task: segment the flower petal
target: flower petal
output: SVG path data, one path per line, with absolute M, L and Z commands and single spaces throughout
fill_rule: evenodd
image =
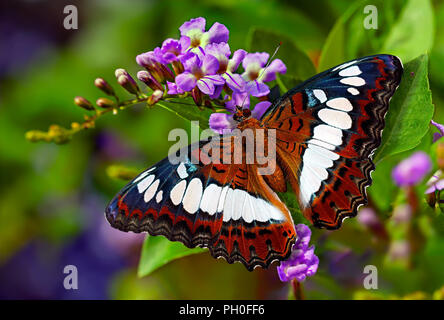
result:
M 170 94 L 181 94 L 185 92 L 175 83 L 167 81 L 168 90 L 167 93 Z
M 226 26 L 217 22 L 212 25 L 208 32 L 209 38 L 209 43 L 213 43 L 228 42 L 229 36 L 229 31 L 226 27 Z
M 240 64 L 243 60 L 245 57 L 247 53 L 245 50 L 241 49 L 234 51 L 232 58 L 229 61 L 228 66 L 228 70 L 234 73 L 238 68 Z
M 228 58 L 231 54 L 230 48 L 228 44 L 224 42 L 220 42 L 222 43 L 212 43 L 208 44 L 205 48 L 205 52 L 214 56 L 219 60 L 221 60 L 221 58 Z
M 202 71 L 205 75 L 209 75 L 216 74 L 219 68 L 219 63 L 217 59 L 217 58 L 210 54 L 206 54 L 202 62 L 202 68 L 201 66 Z
M 197 81 L 197 85 L 200 91 L 205 94 L 210 95 L 211 95 L 214 93 L 215 89 L 214 83 L 210 80 L 205 78 L 202 78 Z
M 179 40 L 183 53 L 184 52 L 190 47 L 191 39 L 187 36 L 181 36 L 181 38 Z
M 286 74 L 287 69 L 284 63 L 279 59 L 276 59 L 271 62 L 269 66 L 264 70 L 260 80 L 264 82 L 267 82 L 272 81 L 276 79 L 276 73 Z
M 271 102 L 267 101 L 262 101 L 258 103 L 257 103 L 254 108 L 251 115 L 256 119 L 261 119 L 263 115 L 271 105 Z
M 219 98 L 220 95 L 223 89 L 223 85 L 219 85 L 215 86 L 215 89 L 213 94 L 211 96 L 210 94 L 210 99 L 215 99 Z
M 222 75 L 226 82 L 229 87 L 233 90 L 240 91 L 244 91 L 245 89 L 245 80 L 238 74 L 234 74 L 230 72 L 226 72 L 226 73 Z
M 209 121 L 209 125 L 212 130 L 220 134 L 222 134 L 235 128 L 237 123 L 233 120 L 232 115 L 227 114 L 223 113 L 214 113 L 210 115 Z
M 197 80 L 195 76 L 191 73 L 189 72 L 185 72 L 176 76 L 175 80 L 178 87 L 184 91 L 191 91 L 196 85 Z
M 179 29 L 181 33 L 182 37 L 183 36 L 187 35 L 188 32 L 196 29 L 202 31 L 200 32 L 205 32 L 205 28 L 206 22 L 205 18 L 201 17 L 199 17 L 190 20 L 182 24 L 182 25 Z
M 231 99 L 225 103 L 226 108 L 232 112 L 234 113 L 236 109 L 237 106 L 245 108 L 249 108 L 250 104 L 249 94 L 246 92 L 242 92 L 234 91 Z M 225 99 L 229 98 L 225 95 Z
M 242 62 L 242 66 L 246 71 L 248 69 L 250 65 L 256 65 L 256 64 L 260 67 L 264 67 L 266 64 L 269 57 L 269 53 L 264 52 L 260 53 L 258 52 L 256 53 L 248 53 L 244 58 Z
M 202 64 L 201 61 L 198 56 L 194 53 L 190 51 L 188 52 L 179 58 L 184 67 L 184 70 L 187 71 L 193 72 L 196 69 L 200 68 L 201 64 Z
M 261 97 L 266 95 L 270 92 L 269 87 L 265 84 L 256 80 L 252 81 L 247 82 L 246 87 L 246 91 L 253 96 L 257 97 Z

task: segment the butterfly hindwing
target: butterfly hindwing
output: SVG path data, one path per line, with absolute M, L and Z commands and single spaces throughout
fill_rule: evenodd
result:
M 370 158 L 381 141 L 381 135 L 389 102 L 400 82 L 403 69 L 400 61 L 397 57 L 389 55 L 376 55 L 350 61 L 319 74 L 291 90 L 272 106 L 262 118 L 263 126 L 276 129 L 278 154 L 289 180 L 299 199 L 301 208 L 305 216 L 319 227 L 338 228 L 345 217 L 355 216 L 359 205 L 366 203 L 366 187 L 371 184 L 370 172 L 375 168 Z
M 294 227 L 289 211 L 275 193 L 255 171 L 255 165 L 238 164 L 208 163 L 204 164 L 201 160 L 206 158 L 206 151 L 202 153 L 208 142 L 202 141 L 187 148 L 186 155 L 176 164 L 172 164 L 169 158 L 164 159 L 139 175 L 132 181 L 111 201 L 106 210 L 106 216 L 111 225 L 123 231 L 146 232 L 152 235 L 162 235 L 173 241 L 180 241 L 188 247 L 208 247 L 213 257 L 223 257 L 230 263 L 240 261 L 250 270 L 257 266 L 267 267 L 272 261 L 285 259 L 290 253 L 291 245 L 295 239 Z M 220 146 L 221 150 L 225 147 L 231 148 L 230 141 L 214 137 L 212 143 Z

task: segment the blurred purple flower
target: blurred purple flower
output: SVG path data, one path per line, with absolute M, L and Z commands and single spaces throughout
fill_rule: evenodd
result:
M 395 222 L 395 224 L 399 224 L 406 223 L 410 220 L 413 214 L 412 209 L 412 207 L 408 204 L 402 204 L 395 207 L 392 215 L 391 220 Z
M 222 134 L 231 132 L 232 130 L 236 128 L 238 122 L 233 119 L 233 116 L 236 111 L 235 107 L 227 108 L 228 111 L 230 111 L 230 114 L 222 113 L 211 113 L 209 120 L 209 125 L 211 129 L 217 133 Z M 262 116 L 270 106 L 272 104 L 268 101 L 263 101 L 256 104 L 254 108 L 251 112 L 251 117 L 259 120 Z M 248 109 L 247 105 L 244 109 Z
M 432 120 L 431 119 L 431 124 L 435 126 L 439 131 L 440 132 L 435 132 L 433 136 L 433 143 L 440 139 L 440 138 L 444 136 L 444 125 L 438 123 Z
M 406 240 L 397 240 L 391 243 L 388 253 L 388 257 L 389 255 L 390 260 L 404 260 L 409 258 L 411 252 L 411 248 L 409 242 Z
M 213 43 L 228 42 L 229 35 L 229 31 L 224 25 L 217 22 L 213 24 L 213 25 L 207 32 L 205 31 L 206 21 L 204 18 L 200 17 L 198 18 L 192 19 L 186 22 L 179 28 L 182 38 L 188 38 L 190 48 L 186 48 L 200 55 L 205 55 L 204 49 L 208 44 Z
M 309 245 L 311 234 L 311 230 L 305 224 L 298 224 L 296 227 L 297 239 L 295 244 L 293 245 L 290 257 L 285 261 L 281 261 L 281 262 L 277 269 L 279 277 L 281 281 L 290 281 L 294 279 L 300 282 L 304 280 L 308 276 L 313 276 L 316 272 L 318 267 L 319 261 L 318 257 L 314 253 L 314 244 L 310 248 Z
M 270 91 L 268 86 L 264 82 L 272 81 L 276 79 L 276 74 L 279 73 L 283 74 L 286 73 L 286 65 L 279 59 L 275 59 L 265 68 L 269 57 L 268 53 L 262 52 L 264 53 L 250 53 L 246 55 L 242 62 L 243 67 L 245 71 L 242 76 L 246 82 L 247 80 L 246 89 L 252 96 L 259 97 L 267 95 Z
M 365 208 L 360 209 L 358 214 L 357 219 L 359 223 L 367 228 L 375 235 L 377 239 L 381 239 L 388 240 L 388 235 L 384 225 L 376 213 L 372 208 L 368 207 L 363 207 Z
M 413 154 L 409 157 L 400 162 L 392 171 L 392 177 L 395 183 L 399 186 L 408 186 L 415 185 L 423 180 L 424 177 L 431 171 L 432 167 L 432 163 L 429 157 L 426 153 L 420 151 Z
M 349 287 L 353 288 L 358 286 L 362 287 L 363 280 L 366 275 L 362 271 L 363 266 L 368 264 L 372 254 L 371 250 L 366 250 L 362 253 L 358 254 L 349 248 L 344 248 L 339 251 L 334 250 L 330 250 L 324 253 L 323 258 L 323 264 L 327 266 L 327 272 L 335 281 L 345 287 Z
M 209 54 L 205 55 L 201 60 L 196 54 L 189 52 L 183 57 L 182 61 L 185 71 L 176 77 L 176 83 L 179 88 L 184 91 L 190 91 L 197 86 L 202 93 L 210 95 L 214 94 L 216 85 L 223 85 L 225 81 L 219 74 L 216 74 L 219 68 L 218 60 L 213 56 Z

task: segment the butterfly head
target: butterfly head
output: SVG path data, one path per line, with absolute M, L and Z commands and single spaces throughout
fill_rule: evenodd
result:
M 237 107 L 236 113 L 233 115 L 233 119 L 238 122 L 241 122 L 251 117 L 251 110 L 247 108 L 245 108 Z

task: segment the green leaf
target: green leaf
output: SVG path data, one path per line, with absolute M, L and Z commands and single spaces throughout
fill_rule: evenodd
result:
M 251 28 L 247 38 L 247 47 L 250 52 L 268 52 L 271 56 L 275 51 L 279 44 L 282 43 L 275 57 L 280 59 L 284 62 L 287 67 L 287 71 L 286 76 L 289 76 L 294 79 L 306 79 L 314 75 L 316 72 L 315 68 L 312 62 L 305 52 L 300 49 L 293 39 L 285 35 L 261 28 Z
M 362 5 L 362 1 L 354 4 L 339 18 L 330 32 L 324 45 L 322 49 L 320 58 L 319 62 L 318 71 L 323 71 L 330 68 L 345 62 L 346 59 L 345 54 L 345 25 L 346 23 L 357 9 L 359 7 Z
M 162 236 L 147 236 L 144 242 L 138 269 L 138 276 L 141 277 L 146 276 L 169 262 L 185 256 L 205 252 L 205 250 L 201 248 L 194 248 L 192 249 L 188 248 L 181 243 L 171 241 Z
M 433 9 L 430 0 L 409 0 L 402 12 L 399 19 L 391 30 L 383 46 L 382 51 L 385 53 L 393 54 L 398 56 L 405 62 L 409 61 L 418 56 L 427 52 L 432 48 L 434 35 L 434 18 Z
M 206 107 L 202 109 L 196 106 L 192 98 L 184 98 L 181 100 L 178 99 L 173 102 L 171 101 L 161 101 L 156 104 L 167 110 L 168 110 L 181 117 L 189 121 L 198 121 L 201 129 L 209 129 L 209 117 L 214 111 Z
M 389 110 L 385 119 L 386 123 L 382 138 L 382 143 L 375 156 L 375 163 L 388 156 L 412 149 L 420 143 L 422 138 L 427 132 L 434 110 L 431 93 L 428 80 L 428 59 L 427 55 L 423 55 L 405 65 L 404 73 L 399 87 L 391 100 Z

